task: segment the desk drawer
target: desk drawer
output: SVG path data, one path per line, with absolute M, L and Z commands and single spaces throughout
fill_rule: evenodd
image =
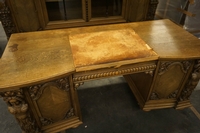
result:
M 118 67 L 108 68 L 100 69 L 89 71 L 79 72 L 74 74 L 73 77 L 73 82 L 82 82 L 90 80 L 105 78 L 110 77 L 122 75 L 126 75 L 135 73 L 144 72 L 149 73 L 151 74 L 156 67 L 156 61 L 153 61 L 149 62 L 141 63 L 126 65 Z

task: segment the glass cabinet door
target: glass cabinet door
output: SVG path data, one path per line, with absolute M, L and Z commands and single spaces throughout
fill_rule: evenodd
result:
M 92 18 L 103 17 L 119 16 L 123 15 L 122 14 L 122 8 L 123 0 L 91 0 L 91 16 Z
M 81 16 L 83 16 L 82 9 L 82 0 L 46 0 L 46 5 L 49 21 L 66 20 L 80 19 L 84 18 Z

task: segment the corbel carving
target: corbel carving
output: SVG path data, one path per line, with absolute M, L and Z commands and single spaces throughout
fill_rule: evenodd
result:
M 29 109 L 28 105 L 25 100 L 24 97 L 22 89 L 18 89 L 20 90 L 10 91 L 8 91 L 0 94 L 3 98 L 3 100 L 7 103 L 9 112 L 14 115 L 20 126 L 23 132 L 28 133 L 39 133 L 39 131 L 34 120 L 31 117 L 30 112 L 29 114 Z
M 193 71 L 189 78 L 189 79 L 186 84 L 184 88 L 181 93 L 179 100 L 181 101 L 188 100 L 190 96 L 191 95 L 193 90 L 194 90 L 198 83 L 200 78 L 200 60 L 197 60 L 194 66 Z
M 6 34 L 8 38 L 12 35 L 11 34 L 16 32 L 16 27 L 12 19 L 10 10 L 6 2 L 6 0 L 3 0 L 3 3 L 0 2 L 0 21 L 1 21 Z

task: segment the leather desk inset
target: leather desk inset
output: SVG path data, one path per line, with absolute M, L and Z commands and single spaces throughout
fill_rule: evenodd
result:
M 70 35 L 69 38 L 70 43 L 73 55 L 74 63 L 76 69 L 82 67 L 87 67 L 88 69 L 92 65 L 108 64 L 112 62 L 117 62 L 129 60 L 130 63 L 134 61 L 130 61 L 133 60 L 145 58 L 151 58 L 155 57 L 154 59 L 158 58 L 157 57 L 156 53 L 135 33 L 133 29 L 124 29 L 120 30 L 111 30 L 98 32 L 94 32 L 78 34 Z M 134 63 L 136 63 L 135 60 Z M 102 65 L 101 68 L 103 67 Z
M 180 109 L 191 106 L 189 98 L 193 90 L 196 86 L 200 77 L 200 40 L 168 20 L 153 21 L 130 23 L 107 25 L 55 30 L 13 34 L 10 39 L 3 55 L 0 61 L 0 95 L 8 105 L 8 109 L 15 117 L 24 132 L 29 133 L 43 132 L 54 133 L 70 128 L 74 128 L 81 124 L 82 122 L 77 92 L 77 88 L 86 81 L 122 75 L 127 81 L 141 108 L 146 111 L 154 109 L 167 108 L 172 108 Z

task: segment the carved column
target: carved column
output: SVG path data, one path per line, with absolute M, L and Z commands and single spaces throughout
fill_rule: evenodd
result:
M 157 8 L 158 0 L 150 0 L 149 2 L 149 6 L 146 18 L 146 20 L 154 20 L 155 13 Z
M 34 120 L 32 119 L 30 114 L 29 111 L 29 107 L 24 98 L 23 92 L 22 89 L 19 89 L 19 90 L 3 92 L 0 93 L 0 96 L 4 98 L 2 99 L 7 103 L 9 112 L 14 115 L 19 124 L 21 128 L 23 133 L 39 133 L 39 132 Z
M 0 20 L 2 24 L 6 34 L 8 38 L 12 35 L 11 34 L 16 32 L 17 30 L 12 18 L 10 10 L 7 4 L 6 0 L 3 0 L 3 3 L 0 2 Z
M 187 81 L 185 86 L 182 91 L 179 97 L 176 109 L 182 109 L 182 108 L 191 106 L 189 99 L 189 98 L 191 95 L 193 91 L 196 87 L 200 79 L 200 60 L 196 60 L 193 70 L 189 78 L 188 77 L 188 81 Z
M 189 80 L 188 80 L 186 85 L 183 90 L 180 96 L 180 100 L 179 98 L 180 101 L 188 100 L 193 91 L 196 87 L 199 81 L 200 77 L 200 60 L 197 60 L 192 73 L 190 76 Z

